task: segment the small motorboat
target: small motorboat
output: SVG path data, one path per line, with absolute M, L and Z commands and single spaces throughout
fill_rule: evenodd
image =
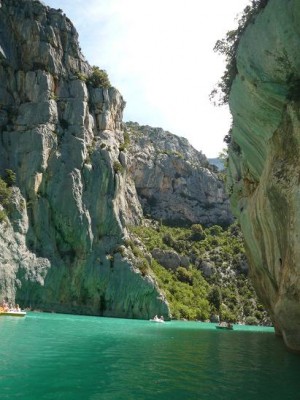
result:
M 1 316 L 5 315 L 8 316 L 20 317 L 24 317 L 26 316 L 26 312 L 24 311 L 9 311 L 5 312 L 1 314 L 0 315 Z
M 217 326 L 216 324 L 216 329 L 231 330 L 233 330 L 233 324 L 226 322 L 223 322 L 219 323 Z
M 20 310 L 14 309 L 10 309 L 6 310 L 0 307 L 0 317 L 3 316 L 23 317 L 27 316 L 26 315 L 26 312 L 19 309 Z
M 163 323 L 165 322 L 163 318 L 164 317 L 159 318 L 156 316 L 152 319 L 150 319 L 150 322 Z

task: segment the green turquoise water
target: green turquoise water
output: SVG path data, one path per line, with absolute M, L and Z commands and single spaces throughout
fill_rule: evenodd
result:
M 26 318 L 0 317 L 0 399 L 42 400 L 47 399 L 75 400 L 156 399 L 179 400 L 192 399 L 235 400 L 256 399 L 287 400 L 300 398 L 300 356 L 288 352 L 280 339 L 276 338 L 271 328 L 253 328 L 235 325 L 235 331 L 218 331 L 213 324 L 190 322 L 170 322 L 160 324 L 144 321 L 39 313 L 29 313 Z

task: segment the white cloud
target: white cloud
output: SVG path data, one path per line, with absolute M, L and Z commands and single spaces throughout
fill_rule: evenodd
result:
M 82 50 L 89 62 L 107 70 L 111 81 L 122 93 L 127 103 L 124 119 L 154 126 L 159 126 L 178 135 L 187 137 L 193 146 L 210 156 L 216 156 L 224 146 L 223 139 L 229 129 L 230 121 L 229 112 L 224 108 L 215 108 L 209 102 L 208 96 L 221 75 L 224 68 L 223 60 L 212 51 L 216 40 L 223 37 L 227 31 L 235 27 L 234 17 L 250 0 L 213 0 L 202 2 L 198 0 L 91 0 L 46 0 L 47 5 L 57 8 L 62 8 L 72 21 L 79 32 Z

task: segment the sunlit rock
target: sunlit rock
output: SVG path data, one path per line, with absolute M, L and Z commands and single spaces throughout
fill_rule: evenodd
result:
M 124 248 L 124 241 L 128 235 L 125 224 L 134 224 L 141 218 L 142 212 L 132 180 L 126 173 L 127 158 L 120 148 L 124 140 L 122 128 L 122 114 L 125 103 L 120 93 L 112 87 L 93 87 L 88 81 L 93 71 L 80 52 L 76 31 L 69 19 L 58 10 L 52 9 L 35 0 L 0 0 L 0 175 L 4 178 L 6 168 L 17 174 L 8 217 L 0 221 L 0 299 L 6 298 L 10 303 L 16 301 L 24 306 L 51 311 L 138 318 L 149 318 L 157 313 L 169 317 L 169 309 L 153 278 L 143 275 L 138 268 L 132 253 Z
M 298 1 L 270 0 L 267 5 L 247 28 L 240 41 L 237 54 L 237 66 L 238 72 L 230 93 L 230 106 L 233 117 L 233 144 L 231 145 L 228 178 L 228 187 L 234 212 L 238 216 L 245 238 L 252 279 L 258 293 L 264 304 L 268 309 L 277 331 L 283 338 L 289 348 L 300 351 L 300 248 L 299 244 L 300 230 L 300 163 L 300 116 L 299 112 L 300 96 L 299 86 L 300 72 L 300 55 L 299 51 L 300 35 L 299 25 L 300 15 L 300 5 Z

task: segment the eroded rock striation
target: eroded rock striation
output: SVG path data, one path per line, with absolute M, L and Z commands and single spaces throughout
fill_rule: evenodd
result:
M 136 223 L 142 214 L 133 183 L 126 176 L 126 154 L 119 149 L 124 140 L 121 124 L 123 110 L 125 103 L 120 93 L 112 87 L 96 87 L 91 82 L 93 71 L 80 52 L 76 30 L 68 18 L 59 10 L 52 9 L 37 0 L 0 0 L 0 173 L 3 178 L 7 169 L 16 173 L 11 206 L 8 215 L 0 224 L 0 295 L 10 301 L 45 310 L 123 317 L 148 318 L 156 314 L 169 315 L 168 306 L 151 276 L 143 276 L 135 265 L 134 256 L 122 245 L 127 236 L 126 223 Z
M 233 220 L 229 205 L 228 196 L 225 191 L 224 184 L 213 171 L 205 155 L 193 148 L 186 139 L 172 134 L 161 129 L 148 126 L 143 126 L 133 122 L 126 123 L 127 133 L 130 138 L 128 165 L 128 170 L 134 181 L 139 198 L 145 215 L 149 215 L 150 217 L 173 225 L 192 224 L 200 223 L 209 226 L 216 224 L 225 226 L 230 224 Z
M 237 53 L 237 65 L 238 73 L 232 85 L 230 96 L 230 105 L 233 118 L 232 142 L 230 148 L 228 186 L 234 211 L 238 217 L 244 234 L 253 282 L 260 297 L 269 311 L 277 331 L 290 349 L 300 351 L 300 249 L 299 245 L 300 231 L 300 170 L 299 166 L 300 152 L 300 55 L 299 51 L 300 35 L 299 23 L 300 17 L 300 3 L 295 0 L 270 0 L 266 6 L 246 29 L 240 41 Z

